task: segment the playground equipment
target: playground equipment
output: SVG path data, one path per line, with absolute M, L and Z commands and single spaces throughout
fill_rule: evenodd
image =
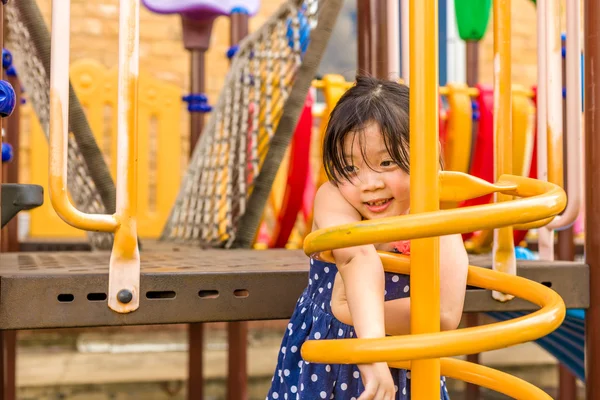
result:
M 238 145 L 249 129 L 249 148 L 240 165 L 233 164 L 233 159 L 227 160 L 228 152 L 218 153 L 224 157 L 217 161 L 234 165 L 236 169 L 233 173 L 242 172 L 240 178 L 245 180 L 246 160 L 250 160 L 251 177 L 238 195 L 268 193 L 270 185 L 269 179 L 279 161 L 277 153 L 272 150 L 285 148 L 299 111 L 296 101 L 306 95 L 310 80 L 315 72 L 340 6 L 340 1 L 330 1 L 318 9 L 314 0 L 303 3 L 291 1 L 282 6 L 266 24 L 240 46 L 233 62 L 234 75 L 229 81 L 230 86 L 224 92 L 215 108 L 216 118 L 235 116 L 234 123 L 240 122 L 238 108 L 241 101 L 248 103 L 249 98 L 253 99 L 252 107 L 243 107 L 249 120 L 243 120 L 244 129 L 242 134 L 233 135 L 231 144 Z M 216 142 L 217 147 L 227 144 L 220 136 L 231 127 L 221 125 L 222 121 L 214 118 L 204 135 L 211 141 L 201 149 L 197 145 L 195 154 L 200 154 Z M 221 182 L 208 181 L 208 189 L 217 187 L 217 195 L 232 175 L 224 175 L 219 170 L 219 177 L 225 179 Z M 129 290 L 116 300 L 133 302 L 136 294 Z M 107 293 L 99 292 L 89 298 L 106 299 Z M 193 165 L 190 170 L 194 178 L 199 165 Z M 260 201 L 261 197 L 250 197 L 250 203 Z M 198 398 L 199 393 L 190 393 L 191 398 Z M 24 15 L 15 13 L 16 22 Z M 236 298 L 243 298 L 244 289 L 239 296 L 236 289 Z M 272 82 L 275 76 L 282 78 L 279 82 Z M 233 215 L 219 215 L 230 220 Z M 200 290 L 199 296 L 204 299 L 204 292 Z M 242 82 L 245 89 L 244 98 L 242 94 Z M 193 319 L 184 322 L 203 322 Z M 245 143 L 240 148 L 246 152 Z M 201 155 L 195 159 L 203 162 Z M 233 217 L 241 217 L 243 213 Z M 212 170 L 211 176 L 216 176 Z
M 411 260 L 420 266 L 411 272 L 411 298 L 411 319 L 413 336 L 400 338 L 310 341 L 303 346 L 302 353 L 304 358 L 311 362 L 348 363 L 392 362 L 414 360 L 412 364 L 412 397 L 435 399 L 439 394 L 438 380 L 440 368 L 439 360 L 431 360 L 432 357 L 447 356 L 493 348 L 501 342 L 511 343 L 518 329 L 512 332 L 508 329 L 502 334 L 490 334 L 487 344 L 485 330 L 491 327 L 471 328 L 468 332 L 448 332 L 438 335 L 431 335 L 439 329 L 439 302 L 436 239 L 415 239 L 454 233 L 463 233 L 465 225 L 500 225 L 497 245 L 494 249 L 495 261 L 494 267 L 514 275 L 517 271 L 514 256 L 512 225 L 516 223 L 530 223 L 543 218 L 543 226 L 564 207 L 565 203 L 556 199 L 546 204 L 558 207 L 553 211 L 547 209 L 548 214 L 525 221 L 522 213 L 516 213 L 517 203 L 525 200 L 512 200 L 510 196 L 524 197 L 526 191 L 507 191 L 501 188 L 489 188 L 488 193 L 496 192 L 499 203 L 494 205 L 473 207 L 452 212 L 436 212 L 440 200 L 444 199 L 444 180 L 451 176 L 456 180 L 454 184 L 474 191 L 464 199 L 483 193 L 484 182 L 469 181 L 466 174 L 438 173 L 437 153 L 430 150 L 436 148 L 437 134 L 437 87 L 430 84 L 436 80 L 435 65 L 437 60 L 435 41 L 437 26 L 435 0 L 419 4 L 411 3 L 411 20 L 414 24 L 410 39 L 412 52 L 411 63 L 420 66 L 411 70 L 411 213 L 422 213 L 411 217 L 399 217 L 332 228 L 311 233 L 306 239 L 305 252 L 315 258 L 325 251 L 364 244 L 412 239 Z M 500 102 L 493 105 L 497 121 L 494 127 L 497 166 L 495 174 L 502 184 L 513 183 L 522 190 L 536 181 L 506 175 L 512 173 L 512 157 L 510 135 L 511 94 L 510 89 L 510 1 L 496 1 L 494 5 L 494 44 L 496 65 L 495 72 L 495 96 Z M 509 379 L 496 375 L 494 384 L 484 376 L 492 374 L 479 367 L 479 376 L 471 376 L 446 364 L 444 368 L 450 376 L 467 378 L 470 382 L 488 386 L 515 397 L 549 398 L 544 393 L 523 382 L 513 381 L 507 386 Z M 547 331 L 532 329 L 527 333 L 543 336 L 557 328 L 564 317 L 564 303 L 557 301 L 554 316 L 545 321 L 550 324 Z M 408 273 L 408 259 L 404 257 L 404 268 L 391 268 L 392 260 L 401 265 L 401 256 L 388 255 L 383 259 L 387 270 Z M 504 301 L 512 299 L 509 284 L 500 289 L 495 287 L 494 297 Z M 505 215 L 492 222 L 492 208 L 503 209 Z M 527 291 L 513 291 L 525 297 L 536 289 L 529 287 Z M 514 202 L 514 214 L 501 205 Z M 546 189 L 563 193 L 555 184 Z M 438 178 L 442 196 L 435 191 Z M 469 283 L 476 273 L 471 266 Z M 509 322 L 517 324 L 526 321 L 522 318 Z M 538 298 L 537 304 L 543 307 L 540 313 L 546 308 Z M 532 206 L 538 213 L 542 207 Z M 519 286 L 516 280 L 511 287 Z
M 36 1 L 26 0 L 8 3 L 4 8 L 10 40 L 9 47 L 14 55 L 13 61 L 19 73 L 20 82 L 27 91 L 29 104 L 33 107 L 46 136 L 49 137 L 49 117 L 50 103 L 49 99 L 50 53 L 50 35 Z M 113 213 L 116 202 L 115 186 L 102 154 L 95 141 L 82 107 L 74 91 L 69 87 L 69 117 L 68 122 L 73 135 L 68 138 L 69 150 L 67 155 L 69 172 L 69 192 L 75 205 L 84 212 L 94 214 Z M 93 249 L 111 249 L 113 235 L 95 231 L 86 231 Z
M 30 210 L 41 205 L 43 198 L 43 190 L 41 186 L 37 185 L 30 185 L 11 183 L 2 183 L 0 189 L 1 219 L 0 229 L 2 228 L 21 211 Z M 0 141 L 2 152 L 2 164 L 11 162 L 13 157 L 13 148 L 7 143 Z M 0 81 L 6 89 L 3 94 L 7 97 L 14 96 L 14 92 L 11 92 L 12 88 L 6 81 Z M 0 105 L 2 109 L 1 114 L 5 117 L 10 115 L 12 111 L 10 107 L 4 107 Z
M 0 167 L 0 228 L 2 228 L 21 211 L 32 209 L 41 205 L 43 200 L 42 191 L 42 187 L 38 185 L 29 185 L 13 183 L 1 183 L 2 179 L 2 172 L 3 168 Z M 0 131 L 1 166 L 6 163 L 10 163 L 13 159 L 13 152 L 15 151 L 10 144 L 3 142 L 4 135 L 1 120 L 10 116 L 15 108 L 17 96 L 12 86 L 8 81 L 0 80 Z M 9 53 L 3 51 L 3 64 L 10 64 Z M 3 44 L 3 40 L 0 40 L 0 48 Z
M 143 66 L 140 70 L 138 90 L 139 98 L 137 110 L 140 135 L 138 145 L 138 229 L 140 240 L 158 238 L 173 204 L 185 166 L 181 161 L 183 155 L 181 140 L 173 134 L 181 131 L 182 90 L 178 87 L 155 78 L 145 72 Z M 116 68 L 107 68 L 96 61 L 81 59 L 70 64 L 71 83 L 82 107 L 86 108 L 86 114 L 95 139 L 102 151 L 112 177 L 117 178 L 117 102 L 118 72 Z M 27 128 L 28 139 L 19 152 L 28 160 L 23 165 L 31 183 L 35 183 L 47 188 L 49 161 L 48 145 L 44 132 L 31 108 L 27 105 L 20 108 L 24 124 Z M 86 233 L 67 224 L 59 217 L 51 206 L 48 191 L 45 190 L 45 204 L 30 213 L 29 224 L 29 242 L 69 240 L 86 241 Z
M 142 296 L 139 309 L 128 315 L 111 312 L 104 304 L 106 281 L 107 253 L 35 254 L 2 255 L 3 274 L 0 289 L 0 313 L 3 329 L 15 329 L 66 326 L 87 326 L 277 318 L 287 318 L 306 280 L 306 259 L 300 252 L 236 250 L 200 250 L 174 244 L 163 244 L 147 251 L 142 259 L 145 264 L 141 276 Z M 552 286 L 552 290 L 530 282 L 471 268 L 471 283 L 506 292 L 507 284 L 515 283 L 513 294 L 520 295 L 523 289 L 532 291 L 525 298 L 547 306 L 533 316 L 545 326 L 530 331 L 523 329 L 524 336 L 500 336 L 506 345 L 522 340 L 528 340 L 554 329 L 563 317 L 561 301 L 553 292 L 560 294 L 568 307 L 588 308 L 588 267 L 580 263 L 544 263 L 520 263 L 519 275 L 540 282 L 546 282 Z M 438 177 L 435 168 L 436 154 L 429 154 L 428 184 L 430 188 L 436 188 L 441 177 L 440 198 L 453 201 L 499 189 L 503 194 L 535 197 L 483 207 L 474 210 L 510 211 L 510 204 L 539 205 L 538 200 L 546 206 L 510 221 L 508 215 L 482 222 L 472 222 L 468 229 L 493 228 L 497 223 L 506 224 L 536 221 L 557 214 L 564 206 L 564 193 L 554 185 L 523 178 L 506 176 L 495 185 L 469 179 L 463 175 L 442 174 Z M 435 0 L 413 2 L 412 19 L 416 28 L 411 35 L 413 44 L 430 40 L 429 46 L 412 46 L 419 58 L 412 57 L 412 94 L 411 123 L 424 123 L 429 146 L 435 138 L 436 113 L 438 100 L 435 79 L 422 79 L 433 74 L 436 58 L 433 42 L 436 27 Z M 400 231 L 404 239 L 449 233 L 461 227 L 449 224 L 464 215 L 473 220 L 472 210 L 464 210 L 443 221 L 434 217 L 452 216 L 443 211 L 405 217 L 400 221 L 419 222 L 425 216 L 432 225 L 421 224 L 418 232 Z M 468 290 L 466 311 L 532 309 L 537 307 L 513 300 L 505 304 L 495 303 L 486 291 Z M 460 331 L 449 335 L 462 341 L 463 347 L 438 351 L 434 348 L 419 354 L 419 349 L 403 357 L 432 357 L 480 350 L 490 345 L 480 343 L 475 347 L 466 346 Z M 414 262 L 423 261 L 423 272 L 434 276 L 435 252 L 426 251 L 431 260 L 417 260 L 419 253 L 425 253 L 427 241 L 435 243 L 435 239 L 416 239 L 413 248 Z M 436 304 L 435 297 L 419 286 L 419 271 L 413 271 L 415 306 Z M 437 360 L 413 362 L 414 396 L 419 398 L 428 388 L 419 386 L 421 379 L 419 370 L 425 362 L 435 367 L 431 379 L 437 372 Z M 502 325 L 510 331 L 518 327 L 528 326 L 531 320 L 525 318 Z M 511 379 L 521 393 L 540 394 L 535 389 Z M 431 330 L 419 326 L 421 315 L 435 315 L 435 305 L 432 313 L 421 309 L 415 318 L 416 330 Z M 69 267 L 69 273 L 56 273 L 52 268 L 56 265 Z M 468 193 L 452 190 L 464 184 L 475 191 Z M 600 11 L 591 4 L 586 11 L 597 17 Z M 418 180 L 414 196 L 424 197 Z M 500 375 L 498 381 L 507 391 L 506 378 Z M 416 160 L 412 164 L 416 171 L 424 171 Z M 505 277 L 492 285 L 485 282 L 498 277 Z M 434 198 L 427 206 L 434 209 L 438 199 Z M 473 260 L 473 264 L 486 265 L 485 261 Z M 227 90 L 236 93 L 235 86 L 227 86 Z M 310 61 L 311 51 L 310 46 L 305 56 Z M 506 88 L 511 86 L 502 78 L 501 83 Z M 497 333 L 487 329 L 484 336 Z M 332 2 L 326 2 L 322 7 L 331 7 Z M 414 66 L 426 66 L 426 72 Z M 226 146 L 228 142 L 217 142 L 219 146 Z M 426 294 L 430 301 L 421 303 Z M 416 338 L 407 340 L 408 344 L 416 342 Z M 452 362 L 442 361 L 452 369 Z M 587 80 L 590 85 L 595 83 L 592 78 Z M 36 270 L 35 276 L 26 270 Z M 313 244 L 309 239 L 306 250 Z M 484 375 L 474 380 L 479 383 Z M 32 298 L 32 292 L 41 294 Z

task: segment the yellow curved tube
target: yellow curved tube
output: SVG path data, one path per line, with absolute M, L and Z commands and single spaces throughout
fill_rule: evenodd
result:
M 529 399 L 544 400 L 553 400 L 550 396 L 542 390 L 525 381 L 503 372 L 495 370 L 485 366 L 456 359 L 450 358 L 443 358 L 440 360 L 441 374 L 447 377 L 460 380 L 493 390 L 497 392 L 516 399 L 531 400 Z M 411 362 L 405 361 L 388 363 L 390 367 L 402 369 L 411 369 Z
M 534 139 L 535 113 L 535 107 L 527 92 L 519 85 L 514 85 L 512 93 L 512 152 L 513 172 L 515 175 L 528 176 L 532 160 Z
M 530 341 L 546 335 L 558 328 L 564 319 L 566 311 L 562 298 L 554 291 L 539 283 L 527 279 L 470 265 L 467 280 L 469 285 L 511 294 L 537 305 L 543 308 L 525 316 L 492 324 L 432 334 L 419 334 L 371 339 L 351 339 L 309 340 L 302 346 L 302 355 L 305 360 L 312 362 L 322 362 L 348 364 L 358 364 L 388 361 L 403 361 L 472 354 Z M 410 257 L 379 251 L 385 271 L 410 275 Z M 320 258 L 329 262 L 333 260 L 331 253 L 324 253 Z
M 516 189 L 507 190 L 502 193 L 523 198 L 500 203 L 481 205 L 446 211 L 436 211 L 364 221 L 314 231 L 306 237 L 304 248 L 305 254 L 312 255 L 327 250 L 362 245 L 367 237 L 369 243 L 381 243 L 469 232 L 537 221 L 556 215 L 563 210 L 566 204 L 566 194 L 560 187 L 549 182 L 511 175 L 502 175 L 498 181 L 517 185 Z
M 57 2 L 52 4 L 52 24 L 55 28 L 51 33 L 50 119 L 49 192 L 51 203 L 59 216 L 67 223 L 82 230 L 95 231 L 114 232 L 114 240 L 109 265 L 107 307 L 119 313 L 127 313 L 135 311 L 139 306 L 140 284 L 140 258 L 137 239 L 137 213 L 138 194 L 137 169 L 138 137 L 137 106 L 139 67 L 139 2 L 132 0 L 120 2 L 118 102 L 119 108 L 117 123 L 118 136 L 116 196 L 116 210 L 113 215 L 103 214 L 87 214 L 77 210 L 68 197 L 67 190 L 67 172 L 69 87 L 69 78 L 70 2 Z
M 464 84 L 452 83 L 447 84 L 448 91 L 447 98 L 451 112 L 448 121 L 448 127 L 447 138 L 444 150 L 444 158 L 447 170 L 468 173 L 471 152 L 472 138 L 472 110 L 471 99 L 468 86 Z
M 411 335 L 370 339 L 309 340 L 302 346 L 301 353 L 304 359 L 311 362 L 350 364 L 360 364 L 378 362 L 399 362 L 413 360 L 426 360 L 487 351 L 537 339 L 548 334 L 560 326 L 566 314 L 564 302 L 557 293 L 541 284 L 513 275 L 469 265 L 467 283 L 471 285 L 522 298 L 542 308 L 529 315 L 489 325 L 444 332 L 416 332 Z M 496 184 L 491 184 L 465 174 L 454 172 L 441 172 L 439 176 L 440 198 L 460 196 L 456 189 L 460 186 L 466 187 L 467 195 L 495 192 L 522 198 L 498 203 L 445 211 L 432 211 L 376 220 L 370 220 L 316 231 L 307 236 L 304 247 L 305 254 L 331 262 L 335 262 L 330 250 L 368 243 L 377 243 L 437 236 L 509 225 L 538 222 L 556 215 L 566 206 L 566 195 L 560 187 L 552 183 L 511 175 L 502 175 Z M 469 364 L 446 364 L 445 371 L 467 377 L 469 381 L 520 398 L 541 398 L 535 387 L 516 378 L 510 378 L 495 371 L 474 367 Z M 411 257 L 385 252 L 379 252 L 385 271 L 410 275 Z

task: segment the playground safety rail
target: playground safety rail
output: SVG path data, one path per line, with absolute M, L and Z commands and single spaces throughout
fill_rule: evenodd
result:
M 439 171 L 437 57 L 437 0 L 410 0 L 410 76 L 411 210 L 409 215 L 358 222 L 314 231 L 305 238 L 304 251 L 307 255 L 334 261 L 330 251 L 335 249 L 374 243 L 411 240 L 411 257 L 380 252 L 386 270 L 410 274 L 411 296 L 411 335 L 369 339 L 309 340 L 301 348 L 303 358 L 310 362 L 360 364 L 378 362 L 411 369 L 411 397 L 427 400 L 439 399 L 439 381 L 441 373 L 484 386 L 517 398 L 551 399 L 548 395 L 527 382 L 484 367 L 439 358 L 480 352 L 529 341 L 546 335 L 560 326 L 566 315 L 565 303 L 557 293 L 541 284 L 499 271 L 489 271 L 469 266 L 468 284 L 498 291 L 495 299 L 508 300 L 515 296 L 532 302 L 542 308 L 529 315 L 500 323 L 440 333 L 439 236 L 485 229 L 495 229 L 508 239 L 502 242 L 510 247 L 496 249 L 495 254 L 501 263 L 510 263 L 507 251 L 512 248 L 512 227 L 520 229 L 546 225 L 566 207 L 566 194 L 557 184 L 509 174 L 511 170 L 510 129 L 511 88 L 510 71 L 510 0 L 494 0 L 495 105 L 498 121 L 494 129 L 499 139 L 496 147 L 498 166 L 496 183 L 492 184 L 460 172 L 447 173 Z M 488 193 L 495 193 L 499 199 L 497 203 L 439 211 L 440 200 L 458 201 Z M 419 268 L 409 268 L 413 264 Z
M 50 92 L 50 145 L 49 168 L 49 194 L 52 205 L 57 213 L 65 222 L 79 229 L 94 231 L 113 232 L 115 236 L 110 262 L 108 298 L 108 306 L 116 312 L 125 313 L 135 311 L 139 306 L 140 259 L 137 238 L 137 97 L 139 66 L 139 0 L 120 0 L 119 41 L 118 116 L 117 187 L 116 210 L 114 215 L 102 214 L 87 214 L 77 210 L 69 198 L 67 188 L 67 157 L 69 128 L 68 124 L 69 82 L 70 1 L 52 2 L 51 63 Z

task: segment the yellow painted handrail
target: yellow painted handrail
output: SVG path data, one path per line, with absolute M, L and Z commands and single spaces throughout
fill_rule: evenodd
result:
M 485 387 L 516 399 L 524 399 L 551 400 L 551 397 L 544 391 L 520 379 L 506 373 L 492 369 L 482 365 L 451 358 L 443 358 L 440 360 L 441 368 L 441 372 L 444 376 Z M 412 364 L 406 360 L 401 362 L 392 362 L 388 365 L 393 368 L 410 369 Z
M 493 126 L 495 158 L 494 179 L 498 180 L 501 175 L 514 173 L 512 159 L 513 134 L 512 129 L 511 56 L 511 0 L 493 0 L 494 63 L 494 122 Z M 495 230 L 494 240 L 495 244 L 492 249 L 494 270 L 511 274 L 516 274 L 516 260 L 512 226 L 504 226 Z M 495 197 L 495 201 L 499 203 L 511 200 L 511 196 L 500 192 Z M 493 292 L 493 297 L 498 300 L 503 301 L 511 300 L 511 296 L 498 292 Z
M 560 326 L 564 319 L 566 312 L 564 301 L 556 292 L 539 283 L 524 278 L 474 266 L 469 266 L 467 284 L 485 289 L 501 291 L 526 300 L 542 308 L 530 314 L 510 320 L 486 325 L 431 334 L 415 334 L 393 337 L 366 339 L 354 339 L 309 340 L 303 345 L 301 352 L 304 359 L 311 362 L 321 362 L 347 364 L 361 364 L 365 363 L 403 361 L 472 354 L 530 341 L 546 335 Z M 386 252 L 379 252 L 385 271 L 394 273 L 411 274 L 410 257 Z M 328 262 L 333 262 L 333 256 L 328 252 L 323 254 L 319 258 Z
M 331 250 L 371 243 L 378 243 L 446 235 L 521 223 L 531 223 L 550 218 L 559 213 L 566 206 L 566 195 L 558 185 L 521 176 L 503 175 L 495 185 L 460 172 L 439 172 L 439 199 L 457 201 L 473 196 L 494 192 L 521 198 L 497 203 L 443 211 L 433 211 L 375 220 L 364 221 L 315 231 L 306 237 L 304 249 L 306 255 L 335 263 Z M 415 360 L 427 360 L 481 352 L 530 341 L 546 335 L 560 326 L 566 314 L 565 304 L 558 294 L 541 284 L 514 275 L 469 265 L 467 283 L 471 285 L 522 298 L 542 308 L 528 315 L 503 322 L 452 331 L 427 333 L 417 332 L 406 336 L 365 339 L 308 340 L 301 348 L 302 358 L 310 362 L 352 364 L 388 362 L 390 366 L 405 368 L 413 365 Z M 499 392 L 517 398 L 551 399 L 529 383 L 499 372 L 455 360 L 440 360 L 440 372 Z M 411 257 L 387 252 L 378 252 L 386 272 L 411 274 Z
M 444 158 L 445 168 L 452 171 L 468 172 L 471 156 L 473 115 L 471 101 L 471 91 L 479 92 L 478 90 L 469 88 L 465 84 L 449 83 L 445 90 L 451 112 L 450 116 L 447 120 L 447 129 L 446 142 L 444 145 Z M 439 93 L 443 93 L 442 87 Z
M 537 339 L 555 330 L 563 322 L 566 312 L 564 302 L 557 293 L 541 284 L 519 277 L 493 271 L 481 267 L 469 266 L 468 284 L 513 295 L 522 298 L 542 307 L 530 315 L 502 322 L 436 334 L 409 335 L 376 339 L 355 339 L 309 340 L 301 348 L 302 358 L 309 362 L 344 363 L 356 364 L 387 361 L 390 367 L 410 369 L 411 365 L 408 361 L 416 358 L 449 357 L 491 350 Z M 453 359 L 441 359 L 441 373 L 446 376 L 479 385 L 517 399 L 552 399 L 545 392 L 528 383 L 510 375 L 476 364 Z M 379 252 L 386 272 L 410 274 L 410 257 L 383 252 Z M 325 252 L 320 258 L 328 262 L 334 262 L 331 252 Z
M 311 256 L 323 251 L 360 245 L 364 243 L 367 236 L 371 243 L 379 243 L 447 235 L 535 222 L 554 216 L 563 210 L 566 204 L 566 194 L 560 187 L 551 183 L 525 177 L 510 175 L 502 175 L 495 187 L 498 192 L 521 198 L 499 203 L 473 206 L 450 210 L 436 211 L 370 220 L 323 229 L 312 232 L 305 238 L 304 249 L 305 253 Z M 440 172 L 442 182 L 448 172 Z M 453 172 L 454 177 L 465 174 Z M 465 181 L 470 181 L 472 177 L 464 177 Z M 442 189 L 441 194 L 448 193 Z
M 67 188 L 67 166 L 69 86 L 70 2 L 52 2 L 50 105 L 49 193 L 51 202 L 57 213 L 65 222 L 77 228 L 85 230 L 111 232 L 115 233 L 113 249 L 110 260 L 109 272 L 108 307 L 120 313 L 129 313 L 139 308 L 139 284 L 140 260 L 137 239 L 137 93 L 139 62 L 139 2 L 135 0 L 120 0 L 119 58 L 118 101 L 118 143 L 116 211 L 114 215 L 96 215 L 83 213 L 75 208 L 68 197 Z

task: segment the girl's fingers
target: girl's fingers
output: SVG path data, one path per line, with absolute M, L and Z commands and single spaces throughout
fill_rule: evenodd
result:
M 378 387 L 376 385 L 372 384 L 366 384 L 365 389 L 362 394 L 361 394 L 357 400 L 373 400 L 375 399 L 375 395 L 377 391 Z

